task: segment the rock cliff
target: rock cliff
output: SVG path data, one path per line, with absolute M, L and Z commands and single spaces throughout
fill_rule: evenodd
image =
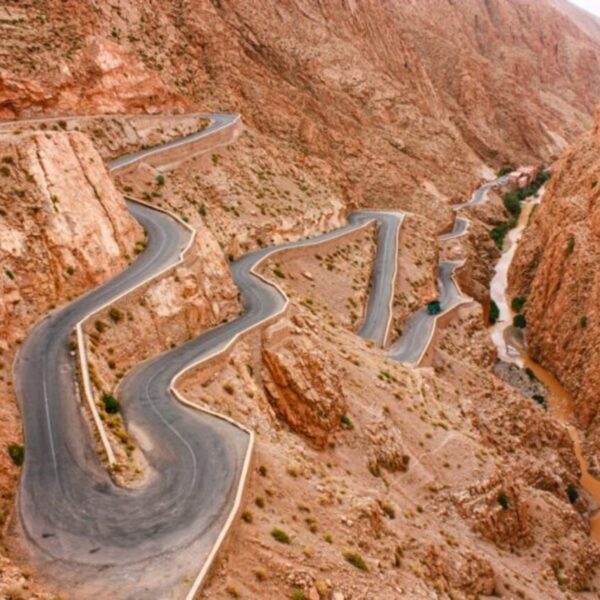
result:
M 526 300 L 524 311 L 528 323 L 527 334 L 529 351 L 533 358 L 552 371 L 572 394 L 576 404 L 575 411 L 581 426 L 587 427 L 596 422 L 599 406 L 597 392 L 600 385 L 599 359 L 600 315 L 598 311 L 598 299 L 600 295 L 600 275 L 597 268 L 600 255 L 600 114 L 598 112 L 595 130 L 584 136 L 565 153 L 555 166 L 542 203 L 531 219 L 518 249 L 509 274 L 510 293 L 514 296 L 522 296 Z

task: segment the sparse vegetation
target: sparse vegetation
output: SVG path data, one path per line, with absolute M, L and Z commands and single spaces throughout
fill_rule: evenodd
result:
M 340 420 L 341 422 L 342 427 L 347 430 L 351 430 L 354 429 L 354 425 L 350 418 L 346 415 L 343 415 Z
M 350 550 L 346 550 L 343 554 L 345 560 L 356 568 L 362 571 L 368 571 L 368 568 L 363 558 L 358 552 Z
M 518 328 L 522 329 L 526 328 L 527 324 L 525 316 L 521 314 L 517 314 L 513 319 L 513 325 Z
M 271 535 L 277 542 L 285 544 L 290 544 L 291 540 L 287 533 L 283 530 L 279 528 L 275 528 L 271 530 Z
M 511 306 L 512 310 L 518 313 L 522 311 L 523 307 L 525 306 L 526 300 L 525 298 L 521 296 L 517 296 L 512 299 Z
M 497 500 L 500 505 L 502 509 L 507 510 L 509 507 L 509 500 L 507 495 L 504 491 L 500 491 L 498 495 Z
M 122 319 L 122 313 L 119 309 L 115 307 L 111 307 L 108 314 L 110 318 L 114 323 L 119 323 Z
M 13 463 L 17 466 L 21 466 L 24 461 L 25 453 L 23 445 L 16 443 L 12 443 L 7 446 L 7 451 Z
M 118 400 L 110 393 L 105 392 L 102 395 L 101 399 L 104 406 L 105 411 L 109 414 L 115 414 L 119 413 L 121 408 Z
M 275 276 L 281 279 L 285 279 L 285 275 L 283 271 L 278 267 L 274 267 L 272 271 Z
M 580 319 L 580 324 L 581 328 L 586 328 L 588 325 L 589 321 L 587 316 L 582 316 Z
M 572 236 L 568 239 L 566 251 L 567 251 L 567 255 L 571 255 L 573 252 L 575 248 L 575 238 Z
M 567 485 L 566 491 L 569 501 L 573 504 L 577 502 L 579 498 L 579 493 L 577 489 L 574 484 L 571 483 Z
M 15 277 L 14 273 L 10 270 L 6 269 L 5 272 L 6 275 L 9 279 L 14 280 L 15 278 Z
M 165 176 L 162 174 L 160 174 L 156 176 L 155 181 L 158 186 L 163 186 L 165 183 Z
M 306 598 L 305 594 L 304 593 L 301 589 L 295 589 L 294 591 L 293 589 L 291 596 L 291 600 L 305 600 Z
M 494 324 L 496 323 L 500 315 L 500 311 L 498 306 L 494 300 L 491 300 L 489 314 L 489 323 L 493 325 Z

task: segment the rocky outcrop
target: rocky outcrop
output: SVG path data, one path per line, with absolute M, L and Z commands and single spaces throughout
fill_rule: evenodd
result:
M 79 133 L 49 133 L 16 136 L 3 142 L 0 151 L 0 259 L 3 269 L 0 279 L 0 321 L 2 325 L 2 338 L 10 343 L 23 337 L 24 328 L 37 315 L 52 306 L 101 283 L 127 265 L 125 256 L 132 255 L 135 242 L 143 238 L 143 231 L 127 210 L 122 197 L 115 188 L 99 155 L 88 138 Z
M 54 66 L 57 72 L 51 77 L 34 79 L 19 75 L 5 69 L 0 70 L 0 118 L 14 118 L 25 112 L 30 113 L 48 111 L 63 113 L 101 113 L 144 112 L 150 113 L 182 111 L 190 104 L 168 90 L 156 74 L 146 69 L 144 65 L 115 42 L 98 36 L 90 36 L 74 62 L 69 65 L 64 62 Z
M 372 474 L 379 477 L 382 468 L 391 473 L 408 471 L 410 461 L 410 457 L 402 444 L 400 432 L 392 427 L 384 421 L 380 421 L 369 426 L 367 432 L 370 448 L 368 452 L 368 467 Z
M 528 504 L 524 497 L 521 485 L 508 473 L 498 473 L 498 474 L 455 495 L 455 502 L 462 517 L 469 521 L 474 531 L 501 547 L 516 548 L 530 545 L 533 541 L 532 532 L 528 511 Z
M 512 296 L 521 296 L 526 300 L 524 312 L 527 322 L 528 351 L 533 358 L 554 373 L 575 399 L 575 415 L 583 427 L 589 427 L 598 421 L 598 390 L 600 386 L 600 314 L 597 309 L 600 295 L 600 274 L 597 268 L 600 256 L 600 139 L 598 135 L 599 117 L 595 131 L 585 136 L 568 150 L 554 168 L 542 202 L 526 229 L 513 261 L 509 275 L 509 291 Z
M 307 437 L 312 443 L 321 448 L 326 445 L 331 433 L 339 429 L 346 410 L 346 399 L 340 374 L 332 358 L 320 348 L 319 340 L 315 334 L 309 331 L 301 318 L 297 316 L 291 321 L 285 320 L 273 325 L 266 330 L 263 337 L 264 384 L 276 412 L 293 430 Z
M 481 596 L 494 596 L 496 591 L 496 575 L 489 561 L 467 550 L 461 551 L 453 551 L 443 547 L 432 545 L 427 550 L 424 560 L 434 588 L 439 592 L 443 592 L 453 598 L 461 597 L 474 598 Z

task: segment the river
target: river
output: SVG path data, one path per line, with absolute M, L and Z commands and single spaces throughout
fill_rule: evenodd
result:
M 518 245 L 535 206 L 541 202 L 543 195 L 543 188 L 537 197 L 523 204 L 521 213 L 516 226 L 506 236 L 502 254 L 496 266 L 490 289 L 491 298 L 498 306 L 500 315 L 495 325 L 490 328 L 491 337 L 497 349 L 499 358 L 504 361 L 513 363 L 525 368 L 530 368 L 536 376 L 547 388 L 548 393 L 546 398 L 550 414 L 565 425 L 574 443 L 575 451 L 582 472 L 581 485 L 600 507 L 600 481 L 590 474 L 582 449 L 582 433 L 574 426 L 573 402 L 572 397 L 554 376 L 531 359 L 528 355 L 519 330 L 512 327 L 513 312 L 510 305 L 511 299 L 507 297 L 508 273 Z M 600 511 L 595 511 L 590 519 L 591 537 L 600 543 Z

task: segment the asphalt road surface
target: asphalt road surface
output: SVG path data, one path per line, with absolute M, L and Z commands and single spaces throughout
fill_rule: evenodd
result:
M 273 249 L 268 248 L 249 253 L 231 264 L 234 281 L 240 290 L 244 313 L 238 318 L 135 367 L 120 384 L 119 394 L 127 427 L 136 432 L 151 473 L 148 483 L 137 490 L 124 490 L 113 483 L 96 454 L 77 389 L 75 361 L 69 350 L 69 339 L 78 320 L 177 261 L 190 233 L 166 214 L 130 201 L 127 207 L 148 233 L 147 249 L 126 271 L 71 303 L 50 313 L 31 330 L 15 362 L 16 388 L 24 423 L 26 454 L 18 497 L 18 520 L 33 564 L 66 595 L 76 598 L 107 597 L 118 599 L 182 598 L 208 555 L 231 509 L 249 441 L 249 434 L 229 423 L 178 403 L 169 392 L 170 381 L 181 370 L 227 344 L 234 336 L 282 310 L 287 300 L 276 288 L 250 273 L 253 266 Z M 378 246 L 365 320 L 359 334 L 383 345 L 390 320 L 390 308 L 397 257 L 397 242 L 403 214 L 391 211 L 365 211 L 351 214 L 345 227 L 311 239 L 285 244 L 279 247 L 310 245 L 338 237 L 372 220 L 378 221 Z M 427 335 L 433 320 L 419 311 L 411 320 L 402 339 L 390 350 L 394 358 L 408 362 Z M 202 132 L 110 162 L 113 170 L 151 155 L 207 136 L 231 124 L 238 115 L 212 114 L 213 124 Z M 443 262 L 439 270 L 442 307 L 456 300 L 457 291 L 450 277 L 455 265 Z
M 428 314 L 427 307 L 422 307 L 411 316 L 406 322 L 401 335 L 390 347 L 388 351 L 389 356 L 400 363 L 418 364 L 431 339 L 435 325 L 435 315 Z M 443 261 L 439 263 L 438 278 L 438 287 L 441 312 L 445 312 L 465 301 L 453 278 L 453 274 L 462 263 L 455 261 Z M 493 188 L 505 184 L 509 177 L 504 176 L 484 184 L 477 189 L 469 201 L 455 207 L 456 210 L 471 207 L 485 202 L 489 191 Z M 469 228 L 469 220 L 462 217 L 456 217 L 452 231 L 439 237 L 439 241 L 447 241 L 464 235 Z
M 182 369 L 226 344 L 233 336 L 280 311 L 286 299 L 276 288 L 253 275 L 250 268 L 273 249 L 263 249 L 249 254 L 231 264 L 232 274 L 240 290 L 244 311 L 242 316 L 135 367 L 119 385 L 119 395 L 128 429 L 135 431 L 151 472 L 148 484 L 130 491 L 114 485 L 96 454 L 77 389 L 75 360 L 69 353 L 69 339 L 77 321 L 150 276 L 176 263 L 190 233 L 166 214 L 130 201 L 127 207 L 149 234 L 146 251 L 123 273 L 64 307 L 54 311 L 34 327 L 23 345 L 15 365 L 17 392 L 24 420 L 26 455 L 18 498 L 18 517 L 33 562 L 64 594 L 83 599 L 97 595 L 114 598 L 183 598 L 213 545 L 231 509 L 249 439 L 249 434 L 229 423 L 179 404 L 169 393 L 170 380 Z M 387 264 L 377 266 L 365 328 L 376 333 L 386 329 L 389 318 L 390 273 L 395 272 L 396 243 L 401 217 L 392 212 L 351 214 L 348 225 L 316 238 L 282 245 L 288 247 L 319 243 L 344 234 L 375 218 L 380 223 L 378 257 Z M 142 152 L 111 162 L 112 169 L 143 158 Z M 220 117 L 213 130 L 224 126 L 227 116 Z M 185 140 L 189 142 L 201 137 L 196 133 Z

